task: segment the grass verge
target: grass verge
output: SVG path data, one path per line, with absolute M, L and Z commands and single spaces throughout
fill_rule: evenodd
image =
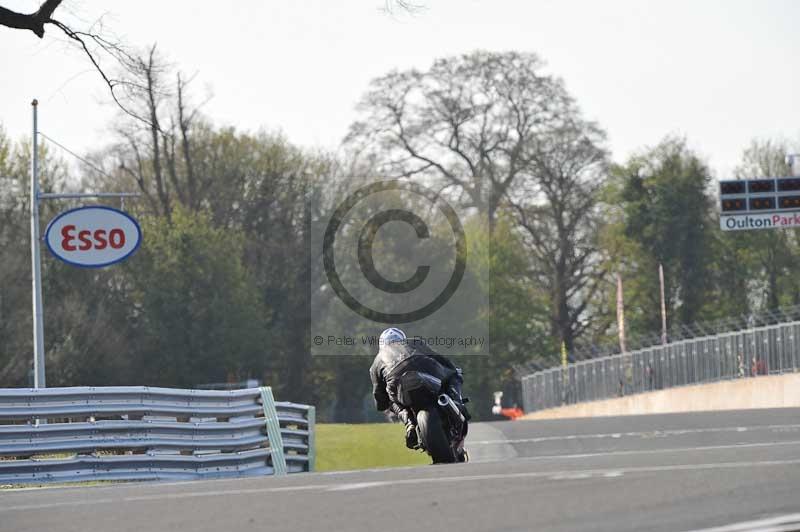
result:
M 316 444 L 317 450 L 316 471 L 350 470 L 383 467 L 390 467 L 431 464 L 430 457 L 424 453 L 407 449 L 404 442 L 404 426 L 399 423 L 378 423 L 374 424 L 316 424 Z

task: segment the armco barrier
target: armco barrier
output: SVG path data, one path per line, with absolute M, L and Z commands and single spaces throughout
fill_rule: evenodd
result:
M 0 484 L 98 480 L 173 480 L 294 473 L 314 470 L 314 406 L 274 401 L 269 387 L 227 391 L 190 390 L 144 387 L 74 387 L 33 389 L 0 389 Z

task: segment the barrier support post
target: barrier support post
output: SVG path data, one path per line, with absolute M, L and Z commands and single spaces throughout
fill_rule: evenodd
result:
M 315 471 L 316 448 L 315 441 L 315 406 L 310 406 L 307 414 L 308 428 L 308 437 L 307 441 L 308 449 L 308 471 L 311 472 Z
M 266 386 L 260 388 L 260 390 L 265 419 L 267 434 L 269 441 L 273 469 L 275 476 L 282 476 L 287 474 L 280 424 L 271 387 Z

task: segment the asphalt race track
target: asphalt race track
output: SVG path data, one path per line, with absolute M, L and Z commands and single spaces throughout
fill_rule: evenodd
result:
M 532 530 L 665 531 L 701 530 L 717 527 L 719 531 L 748 530 L 800 530 L 800 409 L 783 409 L 567 420 L 501 422 L 473 425 L 469 445 L 474 460 L 469 464 L 337 473 L 302 474 L 281 478 L 235 479 L 197 482 L 123 484 L 106 486 L 0 491 L 0 531 L 161 531 L 214 532 L 246 530 L 295 531 L 526 531 Z

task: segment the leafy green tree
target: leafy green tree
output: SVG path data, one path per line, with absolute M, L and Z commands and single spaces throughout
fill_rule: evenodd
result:
M 794 268 L 800 258 L 796 229 L 775 230 L 749 231 L 724 234 L 721 238 L 723 244 L 740 264 L 748 264 L 747 280 L 743 279 L 739 286 L 730 289 L 745 288 L 743 292 L 761 310 L 771 310 L 787 304 L 797 304 L 800 300 L 798 293 L 800 285 L 796 280 Z M 753 140 L 749 146 L 744 150 L 740 164 L 735 171 L 735 176 L 739 179 L 749 179 L 787 176 L 791 173 L 784 156 L 791 150 L 785 142 L 766 140 Z
M 658 266 L 663 265 L 665 276 L 665 298 L 668 315 L 680 323 L 691 323 L 704 317 L 704 309 L 713 290 L 711 271 L 715 223 L 711 218 L 712 202 L 708 189 L 711 178 L 709 168 L 687 145 L 683 138 L 666 138 L 659 145 L 631 158 L 627 163 L 614 169 L 617 200 L 622 202 L 621 217 L 608 238 L 622 255 L 616 255 L 614 268 L 622 274 L 625 285 L 626 317 L 638 332 L 657 331 L 661 329 Z
M 169 218 L 175 208 L 208 213 L 210 226 L 235 232 L 242 236 L 240 259 L 249 272 L 250 289 L 263 311 L 261 318 L 269 348 L 269 359 L 264 362 L 264 373 L 259 375 L 276 387 L 276 393 L 290 400 L 314 400 L 319 390 L 312 382 L 308 332 L 310 323 L 308 257 L 310 251 L 308 222 L 319 210 L 329 187 L 325 180 L 335 168 L 333 159 L 324 153 L 310 153 L 291 144 L 279 134 L 241 132 L 229 127 L 218 128 L 187 109 L 185 85 L 181 85 L 176 97 L 154 107 L 156 114 L 163 113 L 162 122 L 175 125 L 153 141 L 150 129 L 137 122 L 119 132 L 119 142 L 96 156 L 111 177 L 93 174 L 91 184 L 117 188 L 134 185 L 144 193 L 139 207 L 145 212 Z M 184 120 L 169 121 L 169 108 L 179 117 L 185 115 Z M 149 109 L 149 99 L 142 104 Z M 152 67 L 159 66 L 155 58 Z M 161 161 L 156 164 L 156 153 Z
M 20 385 L 27 384 L 29 370 L 32 363 L 30 284 L 29 224 L 26 209 L 24 172 L 17 163 L 15 146 L 0 127 L 0 385 Z
M 521 402 L 514 368 L 516 364 L 533 361 L 545 367 L 556 363 L 558 350 L 557 342 L 549 333 L 548 295 L 529 274 L 529 261 L 520 235 L 515 229 L 514 221 L 510 215 L 500 213 L 491 233 L 486 225 L 473 220 L 465 227 L 470 245 L 470 258 L 475 261 L 475 267 L 483 273 L 476 276 L 487 285 L 482 288 L 489 296 L 489 306 L 482 311 L 482 318 L 489 323 L 490 352 L 488 356 L 463 357 L 462 361 L 465 371 L 465 392 L 476 401 L 471 409 L 479 419 L 488 417 L 494 391 L 502 390 L 508 400 Z
M 29 385 L 32 362 L 31 270 L 30 247 L 30 213 L 29 206 L 31 145 L 30 141 L 11 142 L 0 125 L 0 385 Z M 43 144 L 39 145 L 40 186 L 43 192 L 61 191 L 68 182 L 68 174 L 64 162 Z M 45 303 L 47 312 L 54 312 L 62 302 L 60 294 L 47 291 L 45 286 Z M 41 205 L 42 231 L 45 224 L 59 209 L 59 205 L 46 202 Z M 45 351 L 48 362 L 52 356 L 53 340 L 46 335 Z M 43 251 L 43 263 L 48 264 L 47 252 Z
M 133 343 L 129 356 L 133 357 L 133 379 L 142 384 L 190 387 L 210 381 L 221 382 L 231 378 L 239 380 L 260 375 L 271 352 L 264 335 L 265 318 L 269 315 L 253 289 L 253 282 L 242 261 L 243 236 L 241 232 L 213 227 L 207 214 L 191 213 L 176 206 L 169 221 L 164 217 L 147 216 L 142 219 L 143 247 L 125 265 L 130 294 L 129 318 L 131 322 Z
M 43 271 L 43 288 L 48 386 L 98 386 L 136 384 L 136 380 L 132 378 L 131 358 L 132 346 L 138 345 L 138 340 L 129 326 L 131 305 L 125 289 L 126 281 L 120 266 L 96 270 L 79 268 L 65 264 L 52 257 L 45 257 Z

